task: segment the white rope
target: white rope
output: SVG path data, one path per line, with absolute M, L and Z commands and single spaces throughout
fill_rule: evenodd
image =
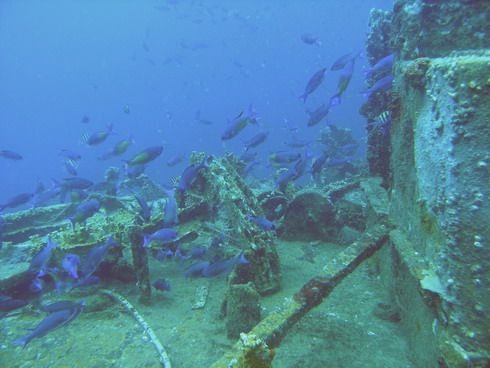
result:
M 117 301 L 124 306 L 127 311 L 134 317 L 143 328 L 148 335 L 151 341 L 155 347 L 159 356 L 160 362 L 164 368 L 171 368 L 170 360 L 163 346 L 157 337 L 152 329 L 144 319 L 130 303 L 126 299 L 116 292 L 105 289 L 102 289 L 101 292 L 111 297 Z

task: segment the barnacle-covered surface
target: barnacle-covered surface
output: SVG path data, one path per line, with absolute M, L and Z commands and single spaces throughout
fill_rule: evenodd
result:
M 488 338 L 489 324 L 484 311 L 490 308 L 488 293 L 489 268 L 490 260 L 483 250 L 490 233 L 485 223 L 490 217 L 490 209 L 484 199 L 488 197 L 489 165 L 488 121 L 490 116 L 490 82 L 488 75 L 490 56 L 483 48 L 488 48 L 488 2 L 472 1 L 395 1 L 392 40 L 397 58 L 393 72 L 395 76 L 394 89 L 399 100 L 390 131 L 390 216 L 399 228 L 392 235 L 394 250 L 383 249 L 380 254 L 385 259 L 392 259 L 392 264 L 380 263 L 385 282 L 391 288 L 398 303 L 406 307 L 401 309 L 402 322 L 414 353 L 412 358 L 419 366 L 483 367 L 489 364 Z
M 412 60 L 422 57 L 436 58 L 446 56 L 454 50 L 483 49 L 490 47 L 488 36 L 490 32 L 490 24 L 489 20 L 490 4 L 486 1 L 460 0 L 437 1 L 433 0 L 396 0 L 394 6 L 393 25 L 394 23 L 393 42 L 400 58 L 406 60 Z

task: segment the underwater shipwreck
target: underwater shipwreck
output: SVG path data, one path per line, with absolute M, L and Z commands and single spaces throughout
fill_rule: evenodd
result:
M 303 188 L 290 182 L 279 189 L 267 182 L 242 177 L 246 164 L 231 153 L 221 158 L 195 151 L 189 161 L 198 169 L 186 189 L 168 193 L 144 174 L 124 181 L 124 186 L 152 204 L 147 222 L 135 196 L 92 193 L 88 199 L 99 202 L 101 209 L 90 216 L 76 215 L 77 203 L 56 204 L 3 215 L 2 234 L 3 243 L 0 288 L 5 297 L 28 302 L 12 328 L 12 318 L 1 319 L 4 337 L 0 354 L 0 366 L 147 367 L 335 367 L 418 367 L 423 368 L 490 367 L 490 228 L 490 122 L 490 5 L 483 1 L 396 0 L 393 11 L 372 10 L 366 52 L 371 65 L 387 54 L 395 54 L 393 89 L 375 94 L 360 108 L 369 123 L 386 110 L 390 112 L 389 134 L 383 134 L 372 124 L 368 124 L 368 160 L 319 177 Z M 57 266 L 74 259 L 96 259 L 85 267 L 84 275 L 97 285 L 73 285 L 61 295 L 54 289 L 41 297 L 30 287 L 33 277 L 32 257 L 49 248 L 48 264 Z M 13 351 L 10 346 L 45 317 L 38 309 L 61 300 L 72 300 L 56 332 L 21 341 L 24 350 Z M 203 262 L 182 274 L 197 243 L 205 248 L 207 257 L 222 260 Z M 349 130 L 325 127 L 320 139 L 350 142 Z M 172 209 L 178 211 L 178 223 L 171 223 L 176 234 L 156 234 Z M 379 70 L 366 81 L 369 88 L 387 71 Z M 355 313 L 356 328 L 338 316 Z M 107 180 L 120 176 L 118 167 L 106 171 Z M 361 356 L 366 364 L 350 363 L 348 354 Z M 162 249 L 182 255 L 177 263 Z M 55 272 L 48 274 L 45 282 L 55 284 Z M 344 304 L 332 311 L 331 298 Z M 332 358 L 328 349 L 345 350 Z M 386 326 L 382 333 L 372 329 L 379 324 Z M 350 328 L 357 330 L 355 339 L 346 332 Z M 259 220 L 269 219 L 274 226 Z

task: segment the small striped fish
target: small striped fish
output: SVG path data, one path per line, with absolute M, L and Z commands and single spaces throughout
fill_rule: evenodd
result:
M 387 128 L 388 126 L 391 122 L 391 115 L 390 111 L 385 111 L 382 113 L 374 119 L 374 122 L 368 124 L 368 125 L 371 129 L 369 133 L 370 134 L 371 134 L 379 129 L 381 129 L 381 134 L 384 135 L 387 133 Z
M 382 126 L 389 124 L 391 121 L 391 115 L 390 111 L 385 111 L 382 113 L 374 119 L 376 123 Z
M 88 133 L 83 133 L 81 137 L 81 142 L 83 143 L 87 143 L 90 136 Z

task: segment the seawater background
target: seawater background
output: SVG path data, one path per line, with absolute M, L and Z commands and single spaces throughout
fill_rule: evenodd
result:
M 235 139 L 224 143 L 219 139 L 227 122 L 252 103 L 259 114 L 261 127 L 271 132 L 267 143 L 257 149 L 263 159 L 272 151 L 286 148 L 282 143 L 291 136 L 283 127 L 285 119 L 297 125 L 299 139 L 316 139 L 325 122 L 311 128 L 306 128 L 306 108 L 315 109 L 335 93 L 339 72 L 328 71 L 323 85 L 303 104 L 298 98 L 312 74 L 323 67 L 330 67 L 339 56 L 364 48 L 370 9 L 374 7 L 389 10 L 393 3 L 387 0 L 283 1 L 50 1 L 7 0 L 0 2 L 0 147 L 22 153 L 24 160 L 17 162 L 0 159 L 0 203 L 19 193 L 33 191 L 39 178 L 48 186 L 51 178 L 67 177 L 57 152 L 63 147 L 82 153 L 79 176 L 102 182 L 107 166 L 121 166 L 120 158 L 98 162 L 97 157 L 110 150 L 117 141 L 133 134 L 137 144 L 126 153 L 124 159 L 149 146 L 164 144 L 164 153 L 146 172 L 158 182 L 180 174 L 186 164 L 169 169 L 165 164 L 170 157 L 184 152 L 201 151 L 221 155 L 227 151 L 242 153 L 240 138 L 248 139 L 260 130 L 250 125 Z M 340 106 L 332 110 L 328 117 L 330 122 L 340 127 L 352 128 L 357 139 L 365 136 L 365 119 L 357 112 L 364 99 L 357 93 L 364 88 L 362 68 L 368 62 L 358 59 L 355 74 Z M 79 143 L 82 133 L 104 130 L 110 122 L 119 135 L 110 137 L 100 147 L 88 147 Z M 306 32 L 319 37 L 321 48 L 303 43 L 299 37 Z M 201 111 L 201 118 L 215 122 L 211 127 L 195 123 L 196 111 Z M 269 170 L 262 168 L 255 174 L 263 177 L 269 176 Z M 81 117 L 90 116 L 90 124 L 81 124 Z M 124 114 L 124 105 L 130 106 L 130 114 Z

